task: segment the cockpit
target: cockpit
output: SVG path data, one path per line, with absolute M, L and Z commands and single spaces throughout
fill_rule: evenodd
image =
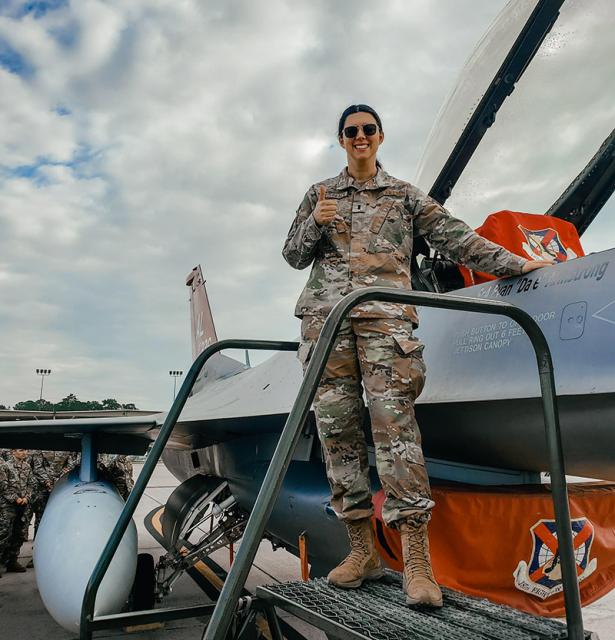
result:
M 611 24 L 612 0 L 524 1 L 508 4 L 478 45 L 438 115 L 413 182 L 474 228 L 479 227 L 491 213 L 502 210 L 550 215 L 574 224 L 587 253 L 611 248 L 605 242 L 615 228 L 615 129 L 615 57 L 613 53 Z M 412 286 L 425 290 L 448 291 L 465 286 L 456 265 L 437 255 L 419 238 L 415 242 L 419 254 Z

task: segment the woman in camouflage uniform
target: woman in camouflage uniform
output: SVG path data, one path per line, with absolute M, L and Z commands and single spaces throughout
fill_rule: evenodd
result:
M 371 302 L 356 307 L 342 324 L 315 397 L 314 406 L 332 494 L 332 505 L 339 518 L 347 525 L 352 553 L 329 573 L 328 580 L 339 587 L 356 588 L 366 579 L 377 579 L 383 574 L 370 522 L 373 511 L 368 473 L 368 455 L 362 424 L 364 410 L 361 381 L 365 389 L 375 449 L 376 466 L 386 498 L 382 513 L 386 524 L 401 531 L 406 598 L 408 603 L 442 606 L 442 596 L 431 569 L 426 526 L 433 506 L 413 404 L 423 388 L 426 370 L 422 356 L 423 345 L 412 335 L 419 322 L 415 308 L 411 305 Z M 348 166 L 337 176 L 315 184 L 306 193 L 290 229 L 282 252 L 289 265 L 300 270 L 312 264 L 311 274 L 297 304 L 295 315 L 302 319 L 302 341 L 298 355 L 305 369 L 327 314 L 341 298 L 359 287 L 376 286 L 411 289 L 410 262 L 414 234 L 424 236 L 434 247 L 458 263 L 499 276 L 518 275 L 549 263 L 528 261 L 483 238 L 415 187 L 386 173 L 377 159 L 377 152 L 385 137 L 378 113 L 366 105 L 354 105 L 344 110 L 338 125 L 338 142 L 346 153 Z

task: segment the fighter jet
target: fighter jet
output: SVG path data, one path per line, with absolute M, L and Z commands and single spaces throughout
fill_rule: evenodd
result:
M 560 0 L 516 0 L 507 5 L 477 47 L 437 119 L 415 181 L 441 204 L 450 199 L 460 216 L 470 200 L 483 216 L 500 209 L 546 213 L 572 223 L 581 236 L 610 198 L 615 186 L 615 136 L 608 110 L 615 76 L 611 42 L 615 16 L 610 0 L 597 0 L 591 5 Z M 239 539 L 302 378 L 301 369 L 294 353 L 282 352 L 254 367 L 221 354 L 210 359 L 187 401 L 163 455 L 164 463 L 181 482 L 161 514 L 159 534 L 168 551 L 155 571 L 157 596 L 164 597 L 178 577 L 212 552 Z M 416 406 L 430 477 L 497 485 L 533 479 L 548 467 L 538 382 L 530 343 L 514 321 L 481 314 L 423 309 L 417 335 L 427 346 L 424 357 L 430 374 Z M 575 259 L 567 259 L 544 271 L 463 288 L 462 296 L 511 302 L 531 314 L 543 330 L 553 354 L 567 472 L 615 481 L 615 412 L 614 361 L 609 348 L 615 334 L 615 248 Z M 0 446 L 83 451 L 82 470 L 61 480 L 51 497 L 38 534 L 35 555 L 38 586 L 51 615 L 68 629 L 77 631 L 85 585 L 123 505 L 110 485 L 96 477 L 93 451 L 143 454 L 155 438 L 167 414 L 153 416 L 44 422 L 0 423 Z M 346 553 L 340 526 L 329 505 L 329 492 L 314 421 L 310 414 L 266 530 L 266 538 L 298 555 L 300 534 L 309 532 L 312 575 L 322 574 Z M 97 596 L 95 615 L 118 611 L 127 597 L 137 566 L 134 530 L 129 529 Z M 418 238 L 413 288 L 443 292 L 456 290 L 462 282 L 457 266 L 437 256 Z M 192 344 L 194 357 L 217 339 L 202 272 L 197 266 L 185 280 L 191 291 Z M 553 236 L 536 233 L 526 241 L 535 251 L 561 251 Z M 568 100 L 577 117 L 562 121 L 559 107 Z

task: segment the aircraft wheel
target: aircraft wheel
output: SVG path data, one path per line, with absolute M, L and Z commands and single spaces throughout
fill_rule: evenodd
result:
M 136 611 L 140 611 L 153 609 L 155 604 L 155 595 L 156 579 L 154 559 L 151 554 L 141 553 L 138 556 L 136 573 L 131 593 L 130 600 L 131 610 Z

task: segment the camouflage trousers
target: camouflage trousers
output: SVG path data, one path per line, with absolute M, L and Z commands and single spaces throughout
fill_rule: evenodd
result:
M 331 505 L 340 519 L 348 521 L 370 517 L 373 513 L 369 476 L 368 450 L 363 425 L 364 405 L 361 381 L 365 390 L 374 444 L 376 468 L 386 497 L 383 507 L 383 519 L 387 525 L 394 526 L 399 521 L 411 520 L 420 523 L 427 521 L 433 506 L 421 445 L 421 438 L 414 410 L 414 402 L 424 387 L 425 367 L 422 356 L 423 345 L 412 336 L 412 323 L 405 319 L 346 319 L 339 331 L 316 394 L 314 405 L 319 435 L 323 447 L 327 473 L 332 492 Z M 305 369 L 324 320 L 315 316 L 304 316 L 302 320 L 302 341 L 298 356 Z
M 32 516 L 32 512 L 29 505 L 22 505 L 0 503 L 0 564 L 4 564 L 17 559 L 22 545 L 28 538 L 28 529 Z
M 45 509 L 50 495 L 50 491 L 45 489 L 33 494 L 30 501 L 32 511 L 34 518 L 34 536 L 36 536 Z

